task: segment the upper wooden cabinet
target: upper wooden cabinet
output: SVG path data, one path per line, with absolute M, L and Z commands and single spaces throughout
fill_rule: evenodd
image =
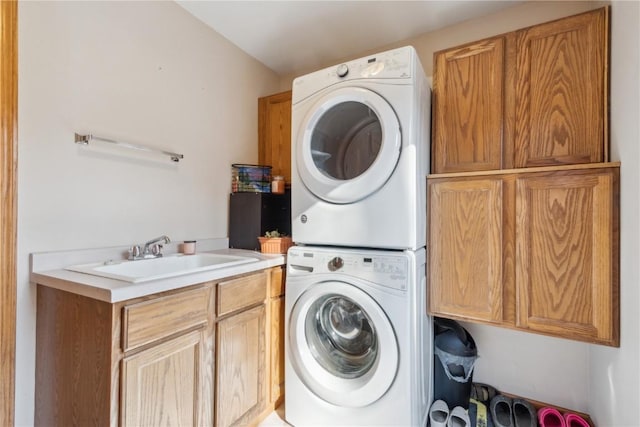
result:
M 533 171 L 523 170 L 502 174 L 429 178 L 429 309 L 432 315 L 504 326 L 527 331 L 609 345 L 619 345 L 619 252 L 619 164 L 601 164 Z
M 607 107 L 608 77 L 608 8 L 604 8 L 435 53 L 434 57 L 432 173 L 440 173 L 603 162 L 608 161 Z
M 265 97 L 259 98 L 258 103 L 258 119 L 259 163 L 272 166 L 272 175 L 279 175 L 283 176 L 287 184 L 291 184 L 291 122 L 292 92 L 288 91 Z
M 433 168 L 435 173 L 498 169 L 502 167 L 502 129 L 504 106 L 504 83 L 505 37 L 501 36 L 441 52 L 435 55 L 435 65 L 433 99 L 434 109 L 433 140 Z
M 594 11 L 522 30 L 517 32 L 515 151 L 515 167 L 522 167 L 565 164 L 605 162 L 608 143 L 605 132 L 607 113 L 606 97 L 607 83 L 607 46 L 608 42 L 607 9 L 599 9 Z

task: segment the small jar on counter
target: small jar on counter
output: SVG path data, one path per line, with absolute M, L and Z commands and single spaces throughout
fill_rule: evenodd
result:
M 275 194 L 284 194 L 285 192 L 285 184 L 284 177 L 279 175 L 274 175 L 273 178 L 271 185 L 271 192 Z
M 190 240 L 188 241 L 184 241 L 182 247 L 182 253 L 185 255 L 191 255 L 195 254 L 196 250 L 196 241 L 194 240 Z

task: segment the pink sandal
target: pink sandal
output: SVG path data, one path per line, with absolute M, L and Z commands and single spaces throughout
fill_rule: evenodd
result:
M 589 423 L 583 418 L 580 416 L 574 413 L 565 413 L 564 417 L 565 421 L 566 427 L 590 427 Z
M 566 422 L 562 415 L 556 408 L 546 407 L 542 408 L 538 411 L 538 417 L 539 423 L 541 427 L 568 427 Z

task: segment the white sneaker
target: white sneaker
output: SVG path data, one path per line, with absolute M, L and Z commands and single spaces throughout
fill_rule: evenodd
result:
M 432 403 L 429 413 L 430 427 L 447 427 L 447 422 L 449 418 L 449 409 L 447 403 L 442 400 L 437 400 Z
M 468 413 L 469 412 L 460 406 L 456 406 L 451 412 L 448 419 L 447 423 L 447 427 L 470 427 L 471 425 L 470 419 Z

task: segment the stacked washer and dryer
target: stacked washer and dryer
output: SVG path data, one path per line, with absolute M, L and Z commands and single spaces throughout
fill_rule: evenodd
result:
M 429 162 L 430 97 L 428 83 L 413 47 L 404 47 L 331 67 L 295 79 L 293 84 L 292 115 L 292 232 L 296 245 L 288 251 L 285 308 L 285 420 L 295 426 L 362 425 L 425 426 L 432 397 L 433 324 L 426 313 L 426 178 Z

